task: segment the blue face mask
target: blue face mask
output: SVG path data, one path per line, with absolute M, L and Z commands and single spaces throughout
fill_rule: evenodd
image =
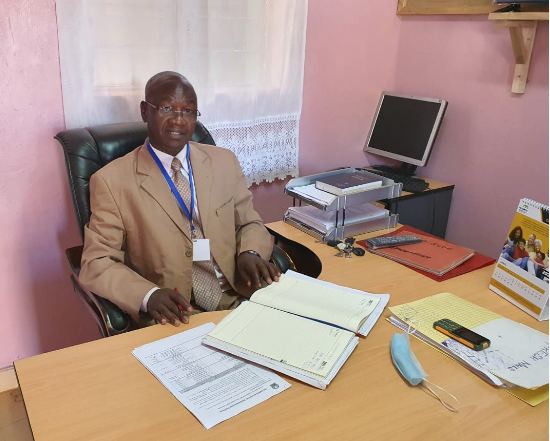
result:
M 459 403 L 456 397 L 440 387 L 424 379 L 428 376 L 423 369 L 410 348 L 409 332 L 397 333 L 392 336 L 390 348 L 391 355 L 393 362 L 403 377 L 413 386 L 420 385 L 424 387 L 448 409 L 454 412 L 458 412 Z M 450 405 L 443 401 L 435 391 L 425 383 L 431 384 L 447 394 L 454 399 L 456 403 L 456 407 Z
M 415 386 L 421 383 L 427 375 L 414 355 L 410 347 L 409 333 L 397 333 L 392 336 L 390 349 L 393 362 L 401 374 L 411 385 Z

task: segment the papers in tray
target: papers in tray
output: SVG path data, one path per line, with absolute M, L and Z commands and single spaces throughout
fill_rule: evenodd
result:
M 391 323 L 403 330 L 408 329 L 409 323 L 416 329 L 413 335 L 453 358 L 487 381 L 499 387 L 513 387 L 517 386 L 528 389 L 535 389 L 548 385 L 549 353 L 549 340 L 548 335 L 503 317 L 486 309 L 459 298 L 450 293 L 441 293 L 418 301 L 389 308 L 393 315 L 390 319 Z M 434 321 L 445 318 L 450 319 L 489 339 L 491 343 L 490 347 L 482 351 L 474 351 L 432 328 Z
M 234 357 L 201 344 L 202 338 L 216 327 L 212 322 L 198 327 L 136 348 L 132 353 L 203 425 L 207 429 L 244 411 L 289 388 L 291 385 L 273 372 Z
M 216 328 L 203 339 L 204 343 L 243 358 L 273 369 L 321 389 L 325 389 L 338 372 L 359 342 L 355 334 L 367 335 L 377 321 L 389 299 L 389 294 L 372 294 L 317 280 L 295 272 L 289 271 L 281 276 L 280 281 L 256 291 L 249 302 L 245 302 L 223 319 Z
M 299 207 L 290 207 L 287 211 L 286 216 L 307 225 L 324 234 L 330 233 L 336 226 L 336 211 L 324 211 L 312 206 L 301 206 Z M 372 204 L 368 203 L 349 207 L 345 211 L 345 225 L 351 225 L 361 222 L 385 217 L 389 215 L 389 211 Z M 342 218 L 338 219 L 340 225 L 342 222 Z
M 338 197 L 332 194 L 316 188 L 315 184 L 310 184 L 303 186 L 291 188 L 293 192 L 298 194 L 303 197 L 312 201 L 318 203 L 325 205 L 329 205 Z

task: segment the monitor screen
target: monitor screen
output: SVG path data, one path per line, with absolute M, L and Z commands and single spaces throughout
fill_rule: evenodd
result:
M 425 166 L 427 162 L 447 105 L 445 100 L 420 97 L 382 92 L 364 150 L 366 152 L 398 160 L 417 166 Z

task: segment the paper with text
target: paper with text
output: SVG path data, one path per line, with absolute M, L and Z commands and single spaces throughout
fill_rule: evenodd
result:
M 320 203 L 325 205 L 329 205 L 338 197 L 332 194 L 316 188 L 314 184 L 310 184 L 305 186 L 295 187 L 290 190 L 296 193 L 301 195 L 315 202 Z
M 213 322 L 137 348 L 132 353 L 207 429 L 244 411 L 289 388 L 291 385 L 276 374 L 266 369 L 249 363 L 222 352 L 201 344 L 203 337 L 216 327 Z
M 443 341 L 443 345 L 456 354 L 471 361 L 496 375 L 503 380 L 528 389 L 534 389 L 548 384 L 549 362 L 549 340 L 548 335 L 506 318 L 500 318 L 476 327 L 471 330 L 491 340 L 490 347 L 482 351 L 475 351 L 451 339 Z
M 421 334 L 451 354 L 482 371 L 487 371 L 508 383 L 528 389 L 533 389 L 548 384 L 549 356 L 549 339 L 548 335 L 499 315 L 493 312 L 458 297 L 450 293 L 442 293 L 413 302 L 389 308 L 393 315 L 406 324 L 410 324 Z M 459 343 L 433 328 L 433 322 L 445 318 L 449 319 L 491 340 L 490 348 L 481 351 L 474 351 Z
M 369 315 L 373 312 L 380 301 L 379 297 L 369 295 L 365 293 L 357 293 L 335 285 L 323 284 L 293 276 L 295 274 L 282 274 L 279 282 L 267 286 L 255 292 L 251 298 L 252 302 L 265 305 L 295 314 L 333 324 L 357 333 Z
M 438 320 L 447 318 L 452 320 L 467 328 L 472 329 L 482 324 L 501 317 L 500 315 L 458 297 L 450 293 L 442 293 L 436 295 L 430 296 L 420 300 L 404 304 L 390 307 L 392 314 L 406 323 L 410 323 L 423 334 L 436 342 L 440 343 L 449 338 L 433 328 L 433 323 Z
M 352 332 L 314 321 L 248 301 L 243 303 L 229 315 L 224 318 L 213 331 L 208 334 L 209 337 L 247 350 L 268 358 L 312 373 L 326 378 L 352 340 L 356 335 Z

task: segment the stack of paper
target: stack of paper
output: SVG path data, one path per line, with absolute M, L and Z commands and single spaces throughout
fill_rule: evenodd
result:
M 291 207 L 287 210 L 286 217 L 290 218 L 307 225 L 324 234 L 328 233 L 336 227 L 336 211 L 323 211 L 312 206 L 302 206 L 298 207 Z M 345 210 L 345 225 L 350 225 L 366 221 L 385 217 L 389 215 L 389 211 L 372 204 L 368 203 L 366 204 L 351 206 Z M 338 220 L 339 224 L 343 223 L 341 218 Z
M 366 336 L 377 321 L 389 299 L 389 294 L 372 294 L 317 280 L 295 272 L 289 271 L 280 277 L 280 281 L 256 291 L 249 301 L 243 303 L 220 322 L 217 327 L 204 338 L 203 343 L 245 359 L 276 370 L 320 389 L 325 389 L 338 372 L 359 342 L 356 333 Z
M 453 358 L 487 381 L 497 386 L 510 388 L 516 386 L 527 389 L 535 389 L 546 386 L 546 397 L 547 393 L 549 362 L 549 340 L 548 335 L 503 317 L 493 312 L 448 293 L 442 293 L 413 302 L 389 308 L 393 315 L 390 319 L 391 323 L 406 331 L 410 325 L 415 331 L 413 335 Z M 433 323 L 441 319 L 450 319 L 490 340 L 490 347 L 482 351 L 474 351 L 433 328 Z
M 409 266 L 440 276 L 445 274 L 463 263 L 475 254 L 474 250 L 457 245 L 433 236 L 428 236 L 418 233 L 413 234 L 421 239 L 423 242 L 378 249 L 368 248 L 369 252 L 379 255 Z
M 302 196 L 307 200 L 308 199 L 314 202 L 323 204 L 324 205 L 329 205 L 338 197 L 332 194 L 316 188 L 315 184 L 310 184 L 304 186 L 296 187 L 292 188 L 292 191 Z
M 244 411 L 289 388 L 290 384 L 271 371 L 251 364 L 201 344 L 202 338 L 216 327 L 212 322 L 145 345 L 135 349 L 132 353 L 189 411 L 193 413 L 203 425 L 207 429 Z

